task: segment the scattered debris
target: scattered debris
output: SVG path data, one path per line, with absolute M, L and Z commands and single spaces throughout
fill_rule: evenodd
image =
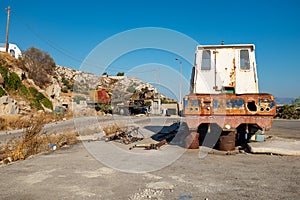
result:
M 190 195 L 183 195 L 179 196 L 179 199 L 182 200 L 187 199 L 191 199 L 193 197 Z
M 131 149 L 139 147 L 145 148 L 145 150 L 149 150 L 153 149 L 156 150 L 160 148 L 162 146 L 166 144 L 167 144 L 167 140 L 162 140 L 164 141 L 161 141 L 157 143 L 141 144 L 137 144 L 129 148 L 129 150 L 133 150 Z
M 163 190 L 151 189 L 145 189 L 141 190 L 141 188 L 139 192 L 134 194 L 129 197 L 130 200 L 136 200 L 153 199 L 159 200 L 163 199 L 164 195 Z
M 131 127 L 131 129 L 129 130 L 123 129 L 118 126 L 119 125 L 114 124 L 114 125 L 103 128 L 104 133 L 105 131 L 105 135 L 104 139 L 106 142 L 113 141 L 119 142 L 127 145 L 144 139 L 144 136 L 140 133 L 139 128 L 140 127 Z M 137 136 L 140 134 L 143 136 L 141 137 Z
M 50 149 L 52 149 L 54 151 L 57 149 L 56 144 L 50 143 L 52 144 L 49 144 Z

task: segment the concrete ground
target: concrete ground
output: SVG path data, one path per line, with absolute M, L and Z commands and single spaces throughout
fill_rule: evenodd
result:
M 184 151 L 181 147 L 168 145 L 163 147 L 159 150 L 146 151 L 138 149 L 128 156 L 117 159 L 119 155 L 105 154 L 106 145 L 117 147 L 125 153 L 129 150 L 119 148 L 118 144 L 93 141 L 78 144 L 59 150 L 34 156 L 30 159 L 0 166 L 1 182 L 0 181 L 1 192 L 0 199 L 207 199 L 300 199 L 300 157 L 294 156 L 280 156 L 257 154 L 220 155 L 210 154 L 199 157 L 199 150 L 190 150 Z M 272 131 L 276 133 L 286 133 L 290 137 L 294 137 L 291 132 L 298 138 L 300 132 L 300 121 L 293 123 L 293 132 L 289 122 L 275 121 Z M 146 167 L 150 165 L 159 167 L 162 162 L 162 169 L 149 168 L 151 172 L 139 173 L 129 173 L 130 169 L 136 166 Z M 145 155 L 139 164 L 128 162 L 131 158 L 141 154 Z M 171 155 L 170 152 L 177 152 L 178 158 L 169 161 L 170 157 L 159 157 L 163 155 Z M 102 154 L 110 158 L 104 161 Z M 167 160 L 170 162 L 163 163 Z
M 198 199 L 300 199 L 300 157 L 243 154 L 227 156 L 209 155 L 202 159 L 198 158 L 198 150 L 187 150 L 180 158 L 170 165 L 160 170 L 149 173 L 127 173 L 118 171 L 108 167 L 92 157 L 82 144 L 78 144 L 69 148 L 46 154 L 35 156 L 31 159 L 14 163 L 0 168 L 1 178 L 1 199 L 185 199 L 189 198 Z

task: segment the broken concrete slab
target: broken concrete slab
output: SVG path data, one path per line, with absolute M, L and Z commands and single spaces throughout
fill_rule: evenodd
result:
M 267 138 L 266 141 L 262 142 L 256 142 L 248 143 L 248 146 L 251 153 L 266 153 L 283 155 L 298 156 L 300 156 L 300 142 L 299 140 L 285 139 L 277 137 L 270 137 L 272 138 Z

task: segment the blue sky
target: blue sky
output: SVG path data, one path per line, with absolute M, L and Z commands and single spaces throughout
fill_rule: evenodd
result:
M 94 1 L 90 0 L 80 1 L 57 0 L 43 1 L 32 0 L 28 1 L 20 0 L 0 0 L 0 42 L 5 42 L 5 34 L 6 14 L 3 9 L 10 4 L 12 10 L 10 32 L 9 38 L 11 43 L 16 43 L 23 51 L 33 45 L 47 52 L 53 57 L 57 64 L 79 69 L 83 61 L 96 46 L 111 36 L 130 29 L 146 27 L 160 27 L 175 30 L 192 38 L 200 44 L 219 44 L 223 39 L 226 44 L 237 43 L 254 43 L 256 47 L 256 55 L 258 67 L 259 83 L 261 92 L 267 92 L 279 97 L 295 97 L 300 96 L 299 78 L 300 70 L 299 58 L 300 36 L 300 1 L 294 0 L 274 1 L 240 1 L 222 0 L 206 1 L 197 0 L 173 1 L 113 0 Z M 167 52 L 147 50 L 143 52 L 137 52 L 134 56 L 132 53 L 115 61 L 110 69 L 110 73 L 129 70 L 134 67 L 148 63 L 160 63 L 179 71 L 179 63 L 172 58 L 177 56 Z M 183 65 L 183 76 L 189 81 L 191 66 L 184 60 Z M 149 73 L 135 73 L 139 78 L 152 77 L 155 83 L 153 68 L 148 67 Z M 161 79 L 168 79 L 172 81 L 172 77 L 162 75 Z M 155 72 L 159 67 L 154 67 Z

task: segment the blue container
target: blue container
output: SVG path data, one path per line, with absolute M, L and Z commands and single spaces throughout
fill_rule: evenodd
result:
M 264 135 L 261 135 L 257 134 L 256 137 L 256 141 L 259 142 L 263 142 L 264 140 Z

